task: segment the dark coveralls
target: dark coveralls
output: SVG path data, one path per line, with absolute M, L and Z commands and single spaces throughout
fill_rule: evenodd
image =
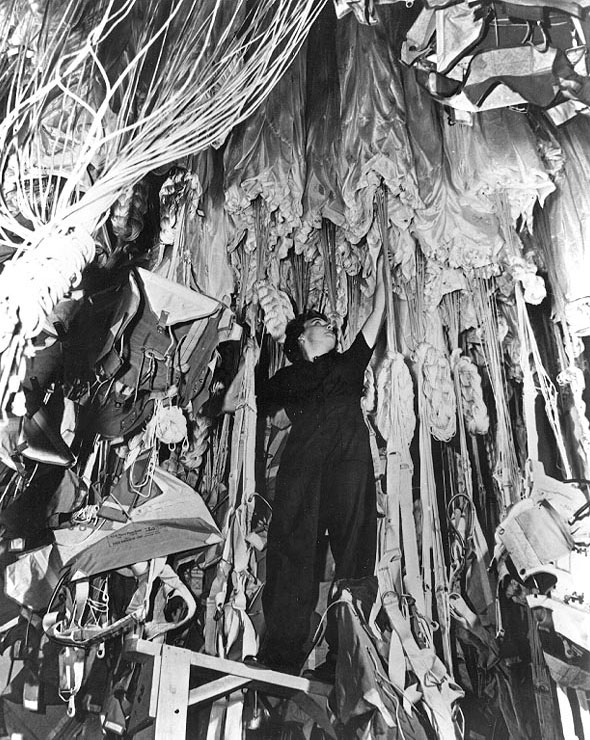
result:
M 263 606 L 267 630 L 260 654 L 270 661 L 299 667 L 304 657 L 303 646 L 309 635 L 310 619 L 318 598 L 318 548 L 327 528 L 335 565 L 335 578 L 357 578 L 373 574 L 376 549 L 376 500 L 374 475 L 368 432 L 360 406 L 364 373 L 372 353 L 361 332 L 347 351 L 339 353 L 334 350 L 312 362 L 306 361 L 279 370 L 259 393 L 259 401 L 284 407 L 293 424 L 279 466 L 273 510 L 268 536 L 266 585 L 263 594 Z

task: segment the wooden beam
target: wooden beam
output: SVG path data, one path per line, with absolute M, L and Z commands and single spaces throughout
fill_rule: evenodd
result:
M 222 696 L 229 694 L 250 684 L 249 679 L 233 676 L 225 676 L 189 690 L 189 705 L 196 705 L 208 702 L 216 699 Z
M 311 681 L 302 677 L 267 669 L 252 667 L 243 663 L 191 651 L 184 650 L 190 657 L 190 664 L 198 669 L 206 670 L 247 679 L 258 684 L 265 684 L 291 690 L 323 696 L 328 696 L 332 689 L 332 685 L 315 681 Z M 146 660 L 147 656 L 159 654 L 160 646 L 143 639 L 132 637 L 127 640 L 125 644 L 126 653 L 134 660 Z
M 161 654 L 162 645 L 136 636 L 130 636 L 125 639 L 124 644 L 124 649 L 127 656 L 134 662 L 145 662 L 156 656 Z
M 290 697 L 316 721 L 330 737 L 336 738 L 326 710 L 326 698 L 332 691 L 331 685 L 272 670 L 249 666 L 242 663 L 153 642 L 132 636 L 125 641 L 125 653 L 127 658 L 142 663 L 142 671 L 145 675 L 145 683 L 132 713 L 133 726 L 130 733 L 139 740 L 177 740 L 186 736 L 186 726 L 188 706 L 212 702 L 223 696 L 228 696 L 246 686 L 268 693 Z M 223 674 L 200 686 L 190 689 L 191 666 L 197 672 Z
M 295 691 L 299 691 L 326 696 L 331 692 L 332 686 L 320 682 L 312 681 L 302 677 L 267 669 L 252 667 L 240 662 L 233 661 L 199 653 L 191 652 L 191 663 L 194 667 L 246 678 L 258 684 L 265 684 Z
M 149 657 L 149 661 L 144 655 L 140 665 L 140 671 L 127 727 L 127 731 L 131 736 L 135 736 L 142 730 L 152 724 L 157 715 L 157 711 L 161 665 L 161 645 L 157 645 L 158 654 Z

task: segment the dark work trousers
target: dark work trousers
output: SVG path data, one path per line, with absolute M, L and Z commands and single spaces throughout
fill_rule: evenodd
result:
M 335 578 L 357 578 L 373 574 L 376 554 L 376 502 L 374 473 L 367 429 L 358 403 L 340 401 L 323 404 L 317 413 L 295 420 L 280 463 L 268 539 L 267 560 L 267 577 L 263 597 L 266 632 L 260 654 L 268 659 L 288 665 L 301 665 L 303 658 L 303 646 L 309 636 L 311 616 L 318 599 L 318 557 L 321 541 L 327 529 L 335 564 Z M 335 651 L 333 626 L 326 634 L 331 650 Z

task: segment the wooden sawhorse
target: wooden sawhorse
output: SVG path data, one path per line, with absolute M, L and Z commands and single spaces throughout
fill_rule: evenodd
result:
M 289 697 L 313 718 L 331 737 L 337 738 L 326 713 L 326 699 L 332 688 L 330 685 L 275 671 L 250 667 L 245 664 L 163 644 L 158 644 L 132 636 L 125 641 L 125 653 L 129 660 L 143 664 L 131 714 L 129 719 L 127 732 L 136 740 L 180 740 L 185 737 L 188 707 L 208 703 L 246 687 L 263 690 L 270 694 Z M 207 680 L 194 688 L 190 688 L 192 667 L 193 673 L 220 674 L 217 678 Z

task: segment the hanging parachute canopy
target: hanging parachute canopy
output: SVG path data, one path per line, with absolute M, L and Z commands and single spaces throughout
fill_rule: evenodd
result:
M 557 320 L 567 323 L 574 334 L 585 336 L 590 335 L 590 295 L 588 281 L 590 266 L 590 225 L 587 214 L 590 208 L 590 196 L 588 187 L 590 123 L 586 117 L 578 116 L 552 132 L 563 149 L 566 164 L 556 180 L 557 190 L 549 197 L 545 206 L 536 213 L 534 233 L 541 245 L 553 289 L 554 313 Z
M 416 208 L 412 227 L 420 241 L 421 249 L 428 258 L 450 268 L 465 267 L 480 267 L 489 265 L 502 246 L 497 223 L 490 211 L 477 201 L 475 193 L 468 193 L 463 179 L 457 176 L 463 160 L 457 137 L 468 136 L 462 131 L 449 130 L 440 119 L 440 110 L 432 98 L 417 82 L 414 70 L 410 69 L 404 73 L 404 84 L 410 139 L 415 160 L 421 198 L 424 205 Z
M 337 30 L 337 53 L 340 82 L 341 110 L 341 134 L 339 164 L 343 198 L 345 205 L 345 235 L 354 244 L 369 232 L 373 219 L 373 201 L 376 189 L 383 179 L 391 194 L 388 210 L 391 218 L 397 224 L 410 224 L 415 209 L 420 203 L 412 153 L 407 133 L 405 105 L 400 68 L 393 46 L 395 35 L 395 15 L 390 6 L 379 6 L 379 24 L 370 27 L 358 24 L 351 14 L 339 22 Z
M 336 62 L 335 25 L 328 14 L 324 14 L 312 30 L 308 43 L 308 67 L 306 125 L 307 130 L 305 191 L 303 198 L 303 224 L 296 236 L 296 251 L 307 253 L 306 242 L 311 240 L 310 235 L 313 229 L 320 229 L 324 218 L 341 227 L 344 223 L 344 205 L 341 198 L 338 167 L 340 116 L 340 95 Z
M 536 264 L 523 254 L 523 246 L 515 230 L 517 225 L 521 229 L 532 222 L 532 214 L 536 203 L 542 204 L 555 187 L 537 148 L 537 143 L 527 119 L 520 113 L 506 108 L 481 112 L 471 127 L 461 126 L 445 126 L 445 150 L 454 152 L 454 156 L 449 159 L 455 185 L 462 193 L 461 203 L 463 216 L 479 226 L 484 225 L 489 228 L 492 236 L 481 254 L 477 254 L 467 245 L 466 251 L 452 258 L 456 266 L 482 267 L 487 274 L 498 274 L 504 269 L 513 280 L 521 281 L 525 288 L 525 299 L 531 303 L 540 303 L 546 294 L 542 279 L 536 275 Z
M 276 249 L 283 258 L 289 246 L 291 232 L 301 224 L 302 200 L 305 178 L 305 93 L 305 55 L 301 52 L 278 82 L 274 90 L 252 116 L 234 130 L 224 154 L 226 208 L 236 222 L 239 233 L 246 231 L 246 247 L 249 252 L 256 248 L 255 235 L 257 213 L 254 201 L 259 197 L 265 205 L 269 241 L 263 245 L 266 250 Z
M 224 206 L 221 183 L 214 182 L 209 187 L 201 200 L 200 208 L 202 213 L 193 213 L 187 224 L 187 247 L 190 252 L 197 284 L 204 293 L 217 298 L 227 304 L 234 288 L 234 276 L 227 259 L 227 245 L 233 242 L 235 231 L 235 227 Z

